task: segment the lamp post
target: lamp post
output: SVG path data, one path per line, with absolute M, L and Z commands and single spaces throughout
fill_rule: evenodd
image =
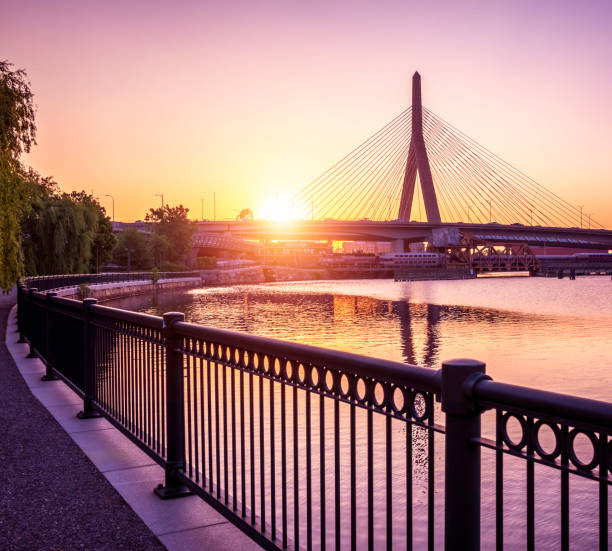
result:
M 592 213 L 584 215 L 588 217 L 588 229 L 591 229 L 591 216 L 595 213 Z
M 114 198 L 113 196 L 109 194 L 105 194 L 105 197 L 110 197 L 112 200 L 112 220 L 114 223 L 115 219 L 114 200 Z
M 216 221 L 216 192 L 213 192 L 213 221 Z
M 579 205 L 577 206 L 580 210 L 580 227 L 581 229 L 583 225 L 582 221 L 583 205 Z
M 203 222 L 204 218 L 204 198 L 201 198 L 201 219 Z
M 492 222 L 492 200 L 490 199 L 488 200 L 489 206 L 489 222 Z

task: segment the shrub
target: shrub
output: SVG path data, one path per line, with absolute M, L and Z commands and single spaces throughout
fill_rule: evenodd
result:
M 78 286 L 77 291 L 77 295 L 80 301 L 90 297 L 92 295 L 92 291 L 88 284 L 87 283 L 83 283 Z

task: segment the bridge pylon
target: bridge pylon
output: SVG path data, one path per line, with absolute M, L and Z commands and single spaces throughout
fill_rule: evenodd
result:
M 418 172 L 427 219 L 431 223 L 440 223 L 441 219 L 424 139 L 423 132 L 421 88 L 421 78 L 419 73 L 415 72 L 412 79 L 412 129 L 407 161 L 404 176 L 398 218 L 402 221 L 409 221 L 413 201 L 417 172 Z

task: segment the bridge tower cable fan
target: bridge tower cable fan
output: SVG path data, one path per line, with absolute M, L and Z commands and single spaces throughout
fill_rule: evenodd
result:
M 408 222 L 410 218 L 416 181 L 417 171 L 419 177 L 427 219 L 431 223 L 441 223 L 441 218 L 428 157 L 423 134 L 423 111 L 421 95 L 421 77 L 417 70 L 412 77 L 412 129 L 408 154 L 404 176 L 398 216 L 399 220 Z

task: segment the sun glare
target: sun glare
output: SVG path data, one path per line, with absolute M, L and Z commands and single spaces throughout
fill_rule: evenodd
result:
M 276 196 L 274 197 L 265 199 L 254 212 L 254 218 L 260 220 L 265 220 L 279 222 L 288 222 L 296 219 L 293 206 L 290 200 Z

